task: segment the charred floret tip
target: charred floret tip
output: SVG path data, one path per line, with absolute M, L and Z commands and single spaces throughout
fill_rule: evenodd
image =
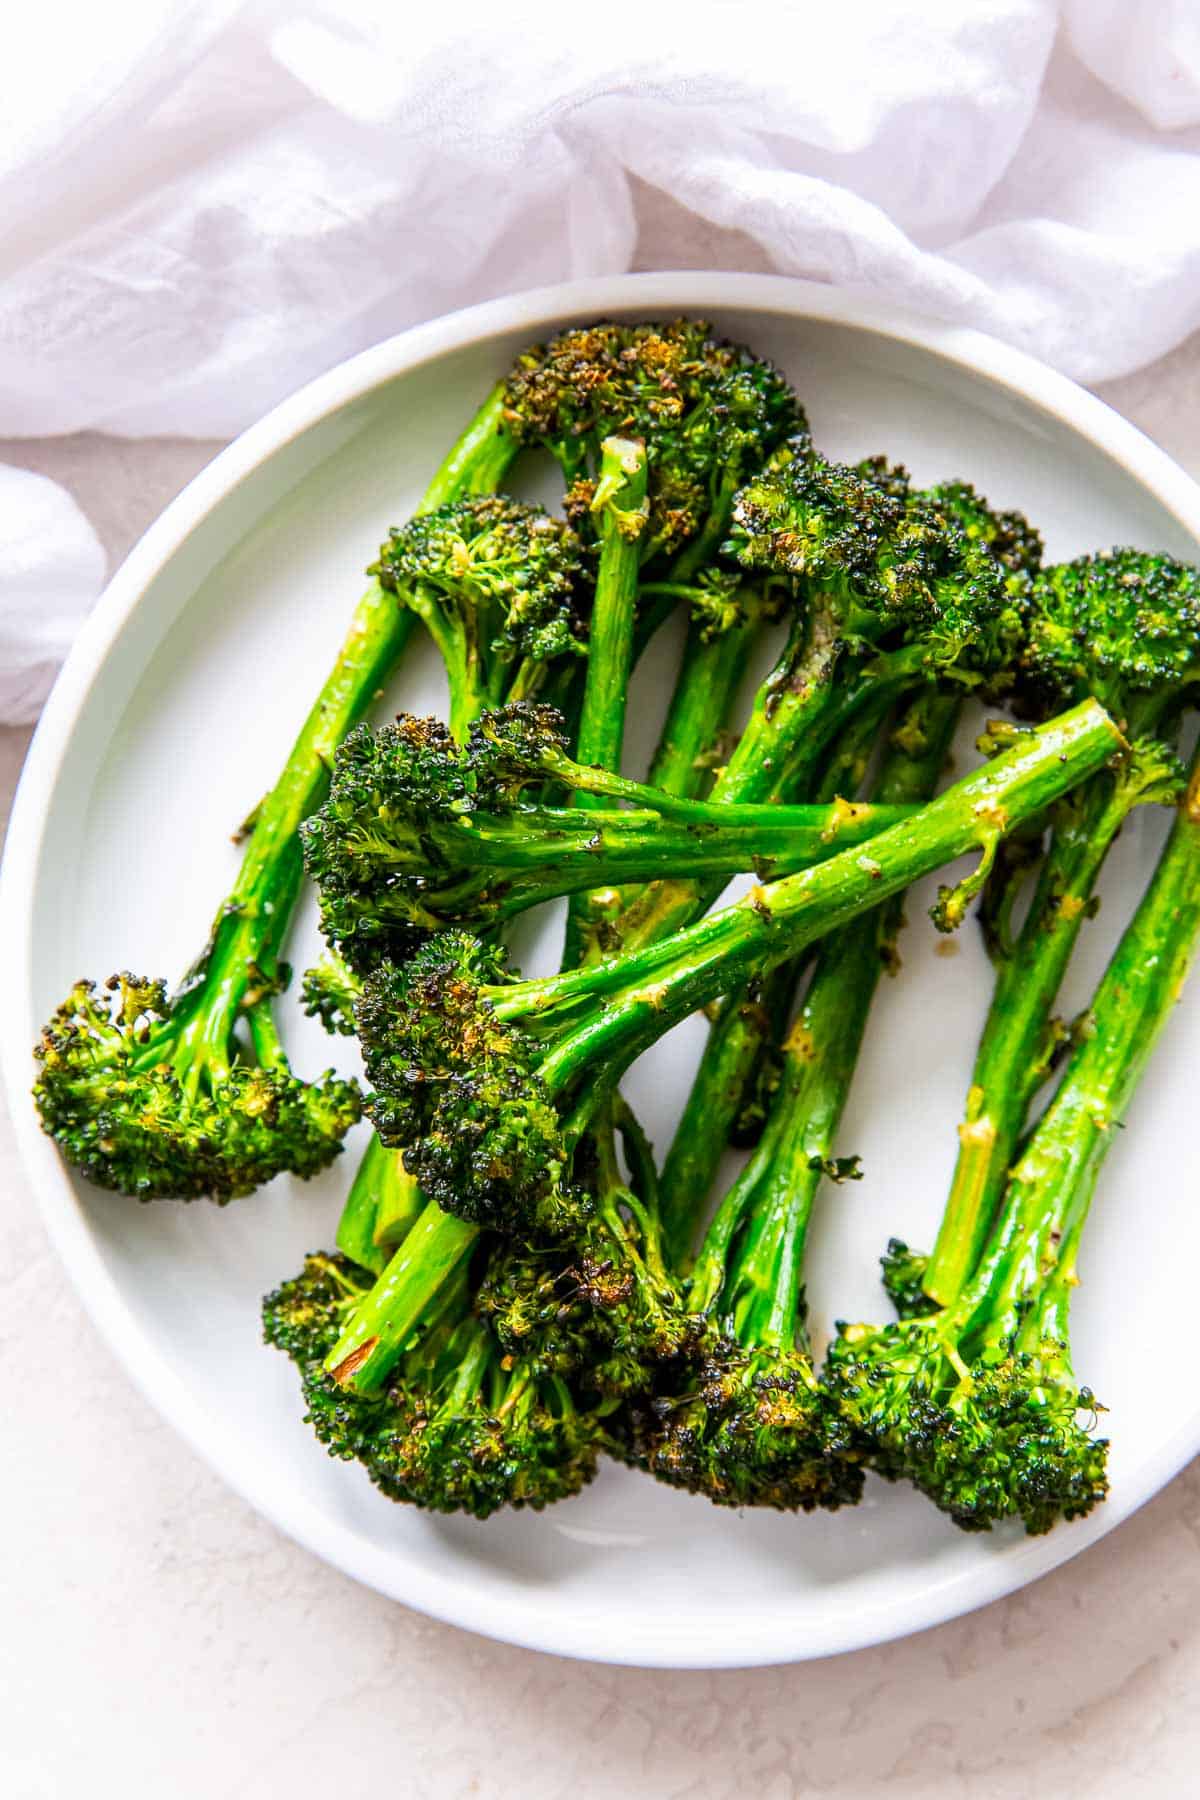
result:
M 101 986 L 81 980 L 49 1020 L 34 1051 L 41 1068 L 34 1092 L 44 1129 L 55 1139 L 69 1162 L 98 1185 L 144 1200 L 209 1198 L 222 1203 L 247 1194 L 285 1170 L 307 1178 L 329 1165 L 362 1107 L 357 1087 L 330 1074 L 308 1083 L 294 1075 L 279 1049 L 267 1066 L 247 1055 L 234 1034 L 235 1019 L 222 1019 L 220 1037 L 194 1030 L 209 992 L 202 966 L 180 997 L 168 998 L 164 983 L 121 973 Z M 247 998 L 247 1007 L 269 1008 L 273 986 L 262 982 Z

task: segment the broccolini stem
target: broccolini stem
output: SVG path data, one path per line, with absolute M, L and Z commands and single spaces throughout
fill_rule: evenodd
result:
M 398 1247 L 427 1204 L 415 1181 L 404 1168 L 402 1153 L 386 1149 L 374 1135 L 361 1159 L 337 1229 L 337 1247 L 355 1263 L 378 1274 L 382 1272 L 391 1253 Z
M 576 780 L 571 796 L 574 807 L 595 814 L 606 798 L 631 798 L 633 786 L 620 778 L 629 677 L 634 657 L 640 564 L 649 516 L 647 452 L 643 442 L 613 437 L 603 443 L 600 476 L 591 508 L 599 523 L 601 547 L 590 629 L 588 659 L 576 740 L 575 762 L 592 773 Z M 570 896 L 562 965 L 565 969 L 599 954 L 597 937 L 587 929 L 600 918 L 601 894 L 590 895 L 587 890 L 602 890 L 609 878 L 602 870 L 604 832 L 596 829 L 588 840 L 599 855 L 586 855 L 585 878 Z M 627 1233 L 618 1209 L 621 1197 L 633 1204 L 618 1171 L 615 1136 L 618 1106 L 631 1118 L 628 1107 L 609 1089 L 597 1105 L 590 1126 L 596 1162 L 599 1205 L 610 1226 L 623 1239 Z M 658 839 L 653 819 L 647 836 Z M 609 813 L 619 835 L 625 828 Z
M 959 1149 L 946 1207 L 924 1276 L 923 1290 L 941 1305 L 950 1305 L 970 1277 L 988 1233 L 1030 1107 L 1050 1068 L 1054 1004 L 1084 920 L 1089 916 L 1094 884 L 1113 841 L 1140 795 L 1127 769 L 1118 768 L 1111 777 L 1103 773 L 1060 807 L 1029 910 L 1011 954 L 999 962 L 990 1006 L 976 1056 L 964 1117 L 958 1129 Z
M 334 752 L 341 740 L 369 706 L 409 640 L 413 619 L 375 582 L 360 601 L 349 632 L 331 672 L 307 718 L 278 781 L 254 813 L 247 846 L 233 888 L 215 918 L 209 948 L 184 986 L 204 984 L 207 1002 L 182 1031 L 177 1061 L 183 1080 L 196 1080 L 201 1065 L 220 1070 L 228 1064 L 228 1034 L 258 971 L 273 973 L 303 880 L 303 863 L 297 828 L 325 799 Z
M 863 972 L 863 935 L 877 949 L 878 914 L 873 912 L 830 939 L 827 979 L 814 983 L 784 1047 L 781 1082 L 767 1129 L 725 1204 L 732 1201 L 742 1214 L 742 1229 L 726 1270 L 725 1294 L 731 1305 L 736 1335 L 745 1344 L 791 1348 L 801 1342 L 803 1327 L 803 1258 L 813 1203 L 823 1175 L 859 1051 L 874 982 L 858 985 Z
M 471 1320 L 455 1334 L 454 1350 L 456 1358 L 450 1382 L 438 1408 L 449 1417 L 465 1411 L 484 1389 L 494 1361 L 495 1351 L 486 1329 L 480 1321 Z
M 641 1125 L 622 1095 L 618 1091 L 613 1094 L 612 1106 L 615 1129 L 621 1139 L 633 1189 L 648 1212 L 658 1216 L 658 1173 L 654 1160 L 652 1146 Z
M 875 657 L 848 659 L 837 623 L 823 605 L 819 589 L 807 599 L 804 642 L 794 647 L 758 691 L 751 716 L 725 769 L 721 772 L 711 797 L 722 802 L 776 798 L 783 793 L 803 795 L 814 785 L 828 746 L 868 707 L 880 718 L 904 693 L 928 678 L 926 653 L 921 646 L 909 646 Z
M 664 788 L 626 778 L 595 765 L 588 766 L 565 757 L 546 757 L 541 764 L 547 775 L 559 777 L 565 785 L 594 799 L 622 801 L 644 816 L 656 816 L 716 833 L 737 822 L 756 827 L 767 827 L 781 808 L 777 798 L 759 802 L 720 802 L 693 797 Z M 824 807 L 832 806 L 838 792 L 821 793 L 815 804 Z M 812 802 L 804 802 L 791 809 L 798 819 Z M 554 808 L 546 808 L 547 815 L 553 816 Z M 521 816 L 529 816 L 529 808 Z
M 277 782 L 253 813 L 242 863 L 232 889 L 215 918 L 209 949 L 184 986 L 205 984 L 210 999 L 203 1013 L 190 1020 L 181 1035 L 179 1066 L 184 1081 L 198 1082 L 203 1067 L 221 1070 L 228 1064 L 228 1034 L 255 978 L 255 970 L 272 977 L 302 883 L 303 870 L 298 825 L 325 800 L 334 753 L 341 741 L 377 696 L 408 643 L 414 624 L 413 616 L 375 580 L 363 593 L 335 662 L 300 731 Z M 480 492 L 501 478 L 516 450 L 502 427 L 498 388 L 489 396 L 436 475 L 420 506 L 421 512 L 465 492 Z
M 449 692 L 448 722 L 451 733 L 459 742 L 465 739 L 490 698 L 483 681 L 483 662 L 479 644 L 473 639 L 460 644 L 454 631 L 442 628 L 440 608 L 435 604 L 427 608 L 417 608 L 418 614 L 434 641 L 447 671 Z
M 416 1325 L 473 1248 L 480 1229 L 447 1213 L 430 1201 L 345 1326 L 324 1365 L 335 1380 L 363 1395 L 381 1390 Z
M 759 690 L 751 718 L 727 766 L 719 773 L 708 800 L 710 804 L 767 802 L 815 787 L 820 762 L 831 742 L 837 741 L 864 712 L 878 720 L 921 679 L 919 653 L 904 649 L 887 655 L 834 683 L 825 632 L 818 622 L 811 627 L 809 647 L 796 663 L 784 665 Z M 642 947 L 686 926 L 716 900 L 723 883 L 663 879 L 650 884 L 630 906 L 620 921 L 621 940 L 628 949 Z
M 1001 1209 L 977 1269 L 947 1312 L 955 1318 L 971 1357 L 994 1346 L 1007 1345 L 1017 1332 L 1026 1307 L 1038 1312 L 1047 1285 L 1054 1279 L 1071 1209 L 1082 1195 L 1090 1202 L 1107 1147 L 1105 1128 L 1086 1111 L 1065 1107 L 1057 1113 L 1055 1132 L 1043 1144 L 1050 1154 L 1042 1158 L 1031 1139 L 1030 1151 L 1011 1173 Z
M 291 768 L 306 734 L 311 733 L 310 755 L 317 759 L 317 781 L 310 800 L 298 795 L 301 808 L 292 827 L 292 840 L 300 822 L 324 800 L 333 756 L 341 739 L 376 697 L 406 645 L 416 623 L 414 614 L 375 580 L 362 598 L 340 659 L 316 703 L 287 768 Z M 416 510 L 419 515 L 467 497 L 496 493 L 520 449 L 504 419 L 504 383 L 493 388 L 432 477 Z M 348 1238 L 366 1250 L 371 1242 L 368 1220 L 371 1198 L 386 1186 L 390 1191 L 403 1173 L 401 1158 L 372 1139 L 348 1196 L 343 1222 Z M 377 1250 L 360 1259 L 343 1241 L 340 1225 L 337 1240 L 344 1252 L 375 1271 L 383 1266 Z M 289 918 L 299 890 L 302 865 L 286 913 Z M 258 837 L 261 808 L 251 837 L 251 851 Z M 384 1158 L 394 1165 L 385 1181 L 382 1166 Z M 452 710 L 458 688 L 451 677 Z M 474 716 L 462 722 L 467 730 Z
M 1200 756 L 1198 752 L 1167 843 L 1137 911 L 1118 944 L 1081 1023 L 1058 1090 L 1009 1177 L 1001 1209 L 976 1270 L 955 1303 L 955 1314 L 974 1318 L 973 1328 L 992 1335 L 1032 1282 L 1050 1279 L 1060 1258 L 1066 1257 L 1068 1274 L 1101 1167 L 1160 1034 L 1183 989 L 1200 935 Z
M 857 694 L 846 725 L 840 730 L 814 786 L 812 797 L 815 801 L 827 803 L 839 798 L 859 795 L 885 724 L 896 700 L 907 706 L 912 694 L 894 694 L 890 686 L 878 692 L 872 682 L 872 692 L 866 697 Z M 924 742 L 919 726 L 924 698 L 933 692 L 924 682 L 917 691 L 916 700 L 904 718 L 911 723 L 917 740 L 912 747 L 916 754 Z M 893 721 L 893 735 L 906 727 Z
M 398 1153 L 386 1150 L 377 1136 L 373 1136 L 359 1164 L 337 1226 L 336 1247 L 355 1264 L 377 1275 L 381 1274 L 389 1259 L 375 1240 L 375 1229 L 379 1206 L 379 1179 L 384 1161 L 401 1161 Z
M 696 1220 L 701 1215 L 729 1142 L 731 1131 L 759 1050 L 773 1029 L 761 991 L 768 982 L 784 988 L 788 965 L 724 1000 L 711 1029 L 683 1111 L 662 1168 L 659 1185 L 660 1205 L 668 1258 L 677 1267 L 686 1256 Z M 785 1009 L 790 1006 L 795 977 L 793 972 L 785 994 Z
M 624 1257 L 641 1260 L 652 1281 L 663 1287 L 668 1286 L 653 1198 L 639 1197 L 622 1176 L 616 1153 L 616 1134 L 622 1120 L 631 1120 L 632 1116 L 623 1097 L 609 1089 L 589 1119 L 589 1127 L 595 1150 L 598 1213 L 615 1239 L 622 1243 Z M 624 1213 L 633 1216 L 637 1229 L 631 1233 L 625 1221 Z
M 603 444 L 601 470 L 592 507 L 598 526 L 601 550 L 591 619 L 585 687 L 576 751 L 577 762 L 616 772 L 620 766 L 637 594 L 640 542 L 648 521 L 646 446 L 635 439 L 611 438 Z
M 1051 1345 L 1057 1368 L 1065 1379 L 1071 1379 L 1072 1364 L 1070 1352 L 1070 1304 L 1073 1291 L 1078 1284 L 1077 1263 L 1084 1219 L 1078 1216 L 1073 1226 L 1060 1240 L 1056 1262 L 1019 1324 L 1015 1345 L 1017 1352 L 1045 1358 Z
M 660 1199 L 668 1253 L 673 1261 L 685 1256 L 696 1219 L 700 1216 L 758 1064 L 782 1034 L 801 975 L 801 966 L 788 962 L 743 990 L 727 995 L 714 1021 L 680 1121 L 662 1168 Z M 824 797 L 858 789 L 880 721 L 876 704 L 864 705 L 840 738 L 821 783 Z M 924 723 L 928 757 L 937 761 L 928 783 L 900 781 L 897 786 L 923 800 L 932 793 L 960 705 L 947 700 L 944 711 L 924 697 L 910 709 L 909 728 L 918 719 Z M 892 761 L 907 769 L 913 760 L 897 750 Z
M 620 767 L 633 643 L 641 544 L 649 518 L 646 445 L 637 440 L 613 437 L 603 442 L 600 474 L 592 504 L 601 546 L 591 617 L 586 675 L 576 743 L 576 761 L 615 773 Z M 564 965 L 580 960 L 589 905 L 581 897 L 569 905 Z M 572 801 L 585 809 L 596 805 L 593 796 L 577 791 Z
M 711 800 L 720 805 L 734 801 L 770 801 L 783 789 L 793 745 L 809 741 L 814 761 L 845 712 L 830 679 L 837 656 L 829 649 L 819 607 L 806 618 L 808 641 L 785 667 L 783 663 L 757 690 L 754 708 L 732 755 L 712 786 Z M 621 937 L 627 949 L 637 949 L 685 926 L 714 902 L 724 884 L 718 877 L 702 882 L 675 878 L 650 883 L 621 915 Z
M 974 848 L 987 848 L 1008 828 L 1051 802 L 1101 765 L 1123 741 L 1117 727 L 1097 703 L 1088 701 L 1022 737 L 1011 748 L 863 848 L 847 850 L 816 867 L 756 888 L 736 904 L 711 914 L 663 944 L 543 980 L 489 990 L 498 1017 L 518 1017 L 574 1004 L 584 996 L 609 999 L 605 1008 L 590 1007 L 584 1022 L 560 1037 L 546 1055 L 541 1071 L 552 1093 L 564 1094 L 587 1067 L 623 1068 L 674 1023 L 760 970 L 769 970 L 861 912 L 883 902 L 921 876 Z
M 252 998 L 248 1010 L 249 1029 L 256 1060 L 261 1068 L 268 1069 L 280 1068 L 286 1064 L 286 1052 L 270 1005 L 255 1004 Z
M 841 648 L 837 632 L 816 594 L 806 607 L 804 642 L 796 646 L 757 691 L 750 716 L 730 758 L 714 786 L 713 797 L 723 802 L 767 799 L 784 790 L 803 793 L 805 776 L 815 768 L 839 710 L 839 695 L 832 676 Z
M 672 697 L 648 777 L 649 783 L 685 797 L 701 798 L 712 779 L 710 760 L 727 722 L 763 622 L 757 608 L 751 604 L 743 618 L 718 635 L 705 636 L 703 623 L 691 618 Z
M 504 417 L 504 383 L 499 383 L 491 390 L 474 417 L 442 462 L 426 490 L 418 511 L 427 512 L 457 500 L 473 496 L 489 496 L 497 491 L 520 449 Z
M 763 1140 L 752 1161 L 758 1172 L 757 1193 L 737 1252 L 735 1286 L 745 1291 L 746 1322 L 755 1342 L 789 1343 L 802 1323 L 802 1261 L 812 1204 L 824 1177 L 846 1178 L 834 1159 L 837 1132 L 850 1091 L 873 999 L 886 963 L 887 951 L 901 925 L 902 894 L 824 938 L 797 1020 L 784 1045 L 780 1083 Z M 912 705 L 900 728 L 901 742 L 917 739 L 918 749 L 893 744 L 880 775 L 876 793 L 909 801 L 930 797 L 936 787 L 962 706 L 958 696 L 930 693 Z
M 279 780 L 256 811 L 241 869 L 228 901 L 230 909 L 256 905 L 262 924 L 260 957 L 278 948 L 287 926 L 270 892 L 285 858 L 299 859 L 296 829 L 324 798 L 334 753 L 349 730 L 375 698 L 407 644 L 413 628 L 413 617 L 375 580 L 360 601 L 337 659 L 301 730 Z M 495 491 L 517 451 L 502 422 L 501 388 L 492 391 L 435 475 L 416 510 L 423 514 L 452 499 Z
M 430 829 L 429 842 L 445 842 L 453 862 L 442 886 L 434 862 L 428 865 L 428 910 L 447 914 L 482 895 L 489 919 L 500 920 L 541 901 L 589 888 L 649 879 L 656 870 L 670 869 L 702 875 L 757 872 L 761 879 L 819 862 L 846 846 L 864 842 L 914 813 L 911 807 L 843 803 L 838 805 L 720 809 L 719 822 L 680 824 L 660 813 L 607 811 L 589 815 L 543 808 L 524 808 L 513 821 L 469 814 L 449 827 L 445 838 Z M 396 895 L 391 908 L 386 893 L 378 905 L 378 917 L 407 916 L 417 898 L 407 893 Z
M 379 1190 L 374 1229 L 374 1242 L 386 1254 L 398 1248 L 423 1212 L 427 1202 L 416 1181 L 405 1168 L 402 1154 L 387 1152 L 376 1137 L 369 1149 L 368 1157 L 377 1152 L 379 1161 Z

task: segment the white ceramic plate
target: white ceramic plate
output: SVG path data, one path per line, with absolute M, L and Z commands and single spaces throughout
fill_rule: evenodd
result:
M 349 1574 L 427 1613 L 517 1644 L 617 1663 L 715 1668 L 801 1659 L 865 1646 L 930 1625 L 1017 1588 L 1094 1542 L 1149 1497 L 1200 1447 L 1200 1419 L 1185 1349 L 1200 1242 L 1192 1073 L 1200 1046 L 1195 997 L 1174 1018 L 1107 1171 L 1087 1249 L 1076 1329 L 1078 1368 L 1112 1410 L 1112 1499 L 1089 1520 L 1031 1542 L 1014 1532 L 964 1537 L 915 1494 L 873 1484 L 859 1509 L 815 1519 L 728 1513 L 611 1466 L 586 1494 L 545 1514 L 439 1521 L 387 1503 L 356 1468 L 327 1461 L 303 1427 L 291 1366 L 258 1343 L 258 1299 L 311 1248 L 329 1244 L 354 1156 L 310 1186 L 286 1181 L 229 1208 L 137 1205 L 74 1182 L 38 1130 L 28 1095 L 36 1028 L 75 977 L 126 966 L 174 978 L 197 948 L 236 864 L 228 835 L 272 777 L 334 650 L 384 528 L 404 518 L 441 453 L 515 349 L 570 320 L 694 312 L 779 361 L 804 397 L 820 447 L 840 457 L 885 450 L 925 480 L 965 474 L 996 502 L 1028 509 L 1056 557 L 1123 540 L 1196 557 L 1200 490 L 1136 431 L 1072 384 L 988 338 L 902 316 L 879 302 L 766 276 L 675 274 L 578 283 L 480 307 L 395 338 L 316 381 L 226 450 L 168 509 L 122 568 L 86 627 L 45 711 L 12 817 L 0 925 L 14 968 L 2 1029 L 4 1062 L 30 1185 L 84 1302 L 143 1391 L 229 1482 L 285 1531 Z M 890 1233 L 930 1240 L 953 1156 L 955 1123 L 986 991 L 985 966 L 970 925 L 947 960 L 914 900 L 901 977 L 882 992 L 841 1147 L 864 1154 L 867 1180 L 826 1194 L 815 1236 L 810 1292 L 817 1335 L 837 1316 L 879 1316 L 876 1258 Z M 1078 957 L 1069 1000 L 1081 1000 L 1144 873 L 1159 825 L 1147 819 L 1126 832 L 1106 881 L 1106 908 Z M 630 1092 L 661 1145 L 684 1093 L 699 1028 L 687 1027 L 633 1072 Z M 388 697 L 388 709 L 438 707 L 444 693 L 433 654 L 416 654 Z M 638 678 L 646 701 L 631 708 L 645 751 L 671 672 L 667 639 Z M 287 1035 L 298 1066 L 315 1072 L 331 1054 L 317 1027 L 292 1017 Z M 1151 1385 L 1137 1375 L 1151 1318 L 1161 1351 Z M 318 941 L 307 909 L 292 950 L 301 966 Z

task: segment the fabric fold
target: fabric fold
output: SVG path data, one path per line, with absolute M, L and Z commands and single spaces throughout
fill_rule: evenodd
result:
M 706 224 L 741 232 L 774 270 L 876 291 L 903 305 L 988 330 L 1087 382 L 1125 374 L 1170 350 L 1200 325 L 1200 17 L 1192 0 L 844 0 L 834 9 L 788 0 L 749 15 L 739 0 L 610 0 L 600 20 L 565 14 L 557 0 L 530 0 L 501 14 L 481 0 L 419 10 L 373 0 L 147 0 L 92 16 L 65 0 L 42 0 L 5 50 L 9 104 L 0 124 L 0 438 L 94 430 L 227 438 L 311 377 L 381 337 L 448 310 L 533 285 L 627 269 L 637 241 L 631 183 L 649 184 Z M 3 707 L 29 707 L 46 643 L 24 644 L 6 600 L 12 655 L 26 672 Z M 78 540 L 81 563 L 54 618 L 69 621 L 99 566 Z M 0 580 L 27 561 L 35 553 L 16 527 L 2 540 Z

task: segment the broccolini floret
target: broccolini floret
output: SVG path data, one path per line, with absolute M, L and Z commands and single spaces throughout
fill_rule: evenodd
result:
M 743 347 L 713 339 L 705 322 L 682 319 L 667 323 L 606 323 L 570 328 L 520 356 L 505 386 L 505 424 L 519 443 L 546 447 L 559 463 L 568 486 L 567 511 L 581 525 L 589 516 L 601 465 L 603 440 L 616 436 L 644 441 L 649 463 L 649 522 L 641 560 L 671 556 L 690 544 L 692 564 L 699 568 L 723 535 L 734 491 L 779 442 L 803 428 L 803 414 L 788 384 L 776 370 Z
M 752 578 L 786 592 L 789 629 L 785 648 L 755 696 L 751 715 L 709 796 L 718 804 L 808 798 L 817 785 L 823 764 L 851 724 L 865 718 L 878 725 L 897 702 L 925 683 L 950 679 L 969 689 L 993 666 L 1012 626 L 1003 571 L 986 546 L 908 489 L 900 471 L 881 484 L 856 469 L 831 463 L 802 441 L 779 451 L 764 470 L 745 484 L 735 498 L 726 550 Z M 626 944 L 644 942 L 694 918 L 716 896 L 720 883 L 656 882 L 628 908 L 619 925 Z
M 1131 740 L 1160 729 L 1200 682 L 1200 572 L 1168 556 L 1119 547 L 1107 553 L 1086 556 L 1046 569 L 1034 584 L 1020 675 L 1028 701 L 1050 711 L 1091 694 L 1119 719 Z
M 463 499 L 419 515 L 401 529 L 394 529 L 370 572 L 395 599 L 422 620 L 440 651 L 450 682 L 450 728 L 461 736 L 484 708 L 535 694 L 554 660 L 581 656 L 584 649 L 584 580 L 580 545 L 570 528 L 544 510 L 499 496 Z
M 266 1297 L 263 1308 L 264 1338 L 287 1354 L 300 1371 L 307 1421 L 332 1457 L 359 1462 L 386 1497 L 440 1513 L 465 1512 L 482 1520 L 503 1507 L 538 1509 L 578 1492 L 595 1474 L 601 1437 L 596 1419 L 578 1405 L 565 1380 L 528 1368 L 501 1352 L 486 1323 L 473 1315 L 468 1283 L 461 1279 L 429 1310 L 381 1391 L 365 1396 L 344 1387 L 323 1368 L 346 1318 L 369 1289 L 369 1277 L 344 1255 L 312 1255 L 299 1275 Z
M 712 1335 L 707 1321 L 689 1309 L 664 1259 L 651 1150 L 626 1103 L 619 1096 L 603 1101 L 572 1157 L 572 1175 L 581 1208 L 568 1239 L 516 1243 L 495 1252 L 478 1300 L 504 1348 L 615 1400 L 637 1394 L 662 1368 L 691 1368 L 707 1351 Z M 617 1152 L 620 1139 L 629 1171 L 622 1171 Z
M 214 943 L 179 996 L 168 998 L 163 984 L 120 973 L 101 987 L 81 981 L 47 1024 L 35 1051 L 41 1069 L 34 1092 L 43 1124 L 75 1168 L 97 1184 L 144 1200 L 209 1198 L 221 1203 L 250 1193 L 284 1169 L 305 1178 L 322 1170 L 339 1150 L 344 1134 L 361 1114 L 357 1085 L 328 1074 L 306 1083 L 292 1073 L 270 1012 L 278 977 L 267 978 L 244 945 L 242 922 L 235 914 L 219 919 Z M 244 1049 L 235 1028 L 245 1018 L 252 1042 Z

